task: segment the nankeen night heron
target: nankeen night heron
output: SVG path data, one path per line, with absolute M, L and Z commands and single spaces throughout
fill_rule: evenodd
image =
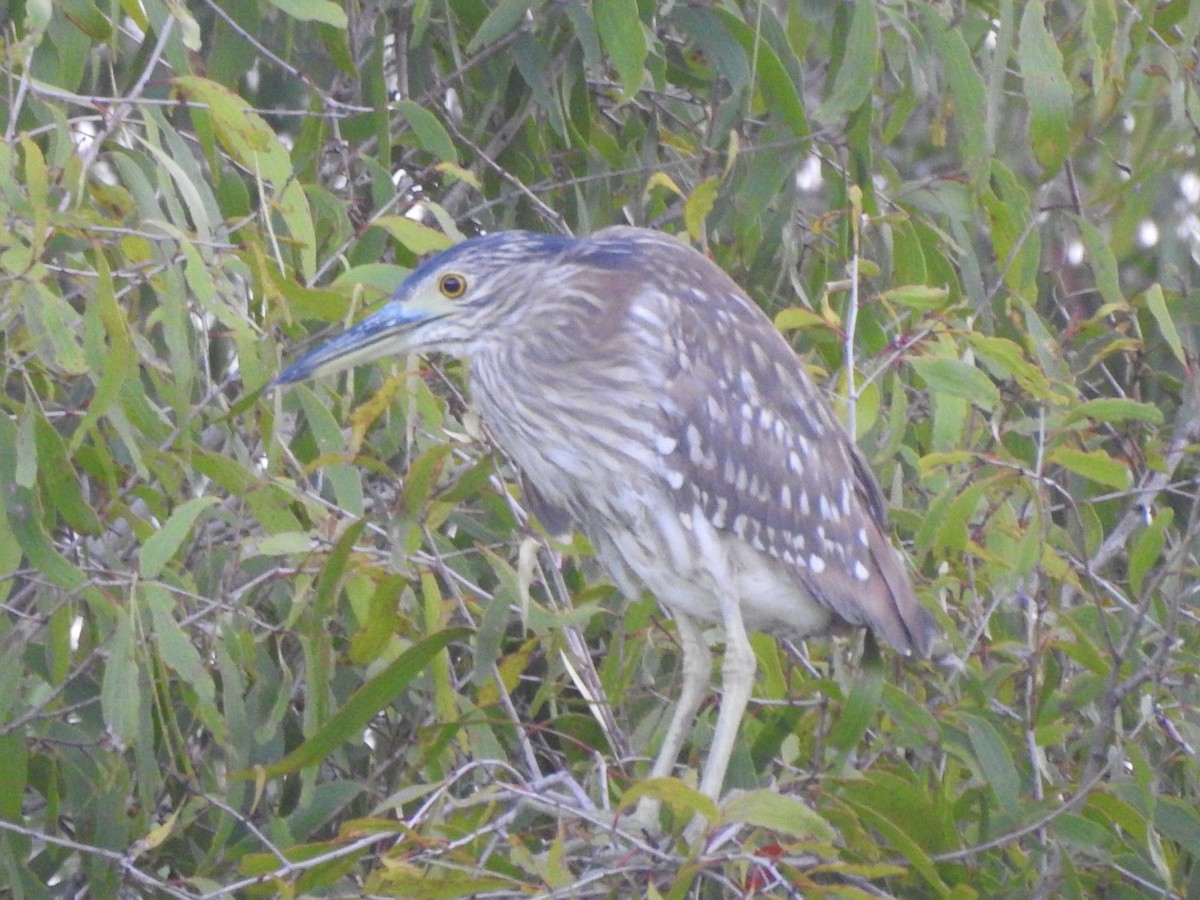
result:
M 546 521 L 571 519 L 590 539 L 601 562 L 627 596 L 648 588 L 675 618 L 682 654 L 682 689 L 650 777 L 669 775 L 712 677 L 710 654 L 699 622 L 724 626 L 723 695 L 700 789 L 717 800 L 757 669 L 747 630 L 797 637 L 821 633 L 839 622 L 867 626 L 903 654 L 928 655 L 934 620 L 919 604 L 891 539 L 880 489 L 861 456 L 784 338 L 745 293 L 710 260 L 674 237 L 639 228 L 611 227 L 583 240 L 512 231 L 467 240 L 422 262 L 379 310 L 290 366 L 277 381 L 291 383 L 407 351 L 441 351 L 470 359 L 469 386 L 483 423 L 525 476 L 529 505 Z

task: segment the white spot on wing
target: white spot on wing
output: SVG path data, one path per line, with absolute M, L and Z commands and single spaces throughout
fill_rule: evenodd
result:
M 814 572 L 819 574 L 825 570 L 825 563 L 823 558 L 815 554 L 811 554 L 808 560 L 809 566 Z
M 869 571 L 861 561 L 856 561 L 854 569 L 854 573 L 857 579 L 864 582 L 868 581 L 870 577 Z
M 743 369 L 740 374 L 740 382 L 743 390 L 751 402 L 755 403 L 759 402 L 759 398 L 758 387 L 748 370 Z
M 686 434 L 690 462 L 694 465 L 700 465 L 704 458 L 702 442 L 700 434 L 695 424 L 688 426 Z
M 667 479 L 668 483 L 673 489 L 677 490 L 681 488 L 683 484 L 684 477 L 682 472 L 674 470 L 667 471 Z
M 721 423 L 726 422 L 726 416 L 724 411 L 716 397 L 710 395 L 707 399 L 706 403 L 709 415 L 714 422 Z
M 675 439 L 668 436 L 658 436 L 655 441 L 655 445 L 657 452 L 664 456 L 672 453 L 676 450 L 677 442 Z

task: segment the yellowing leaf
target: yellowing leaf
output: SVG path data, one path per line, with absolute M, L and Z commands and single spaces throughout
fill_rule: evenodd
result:
M 925 310 L 943 309 L 946 305 L 949 297 L 949 290 L 945 287 L 936 287 L 928 285 L 906 285 L 890 289 L 881 295 L 881 299 L 914 309 Z
M 452 240 L 444 234 L 405 216 L 384 216 L 375 220 L 373 224 L 385 230 L 400 243 L 416 255 L 421 256 L 431 252 L 445 249 L 452 245 Z
M 698 184 L 686 201 L 684 211 L 684 220 L 689 236 L 697 243 L 703 243 L 703 226 L 715 203 L 719 182 L 716 176 L 711 176 Z
M 827 320 L 818 314 L 802 307 L 790 307 L 779 312 L 776 316 L 774 322 L 777 329 L 784 332 L 792 330 L 817 326 L 827 328 L 831 325 Z
M 683 192 L 672 178 L 664 172 L 654 172 L 648 180 L 642 196 L 647 196 L 656 188 L 661 187 L 665 188 L 681 198 L 685 196 Z
M 723 804 L 721 811 L 724 820 L 743 823 L 766 828 L 803 840 L 832 841 L 836 836 L 833 827 L 824 819 L 796 797 L 767 790 L 750 790 L 736 794 Z
M 214 131 L 221 143 L 235 160 L 252 172 L 257 172 L 278 187 L 290 179 L 292 172 L 289 154 L 267 122 L 240 97 L 221 84 L 196 76 L 179 76 L 172 82 L 178 92 L 188 100 L 206 107 Z

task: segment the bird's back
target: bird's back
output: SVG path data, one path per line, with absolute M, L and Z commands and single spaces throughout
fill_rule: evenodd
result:
M 542 357 L 523 360 L 532 383 L 500 385 L 484 370 L 474 377 L 486 421 L 489 393 L 506 392 L 492 402 L 529 404 L 528 416 L 505 416 L 497 435 L 548 503 L 569 512 L 593 541 L 602 559 L 626 589 L 645 584 L 667 605 L 698 618 L 716 620 L 721 593 L 735 592 L 750 628 L 800 635 L 823 631 L 833 618 L 870 627 L 900 651 L 927 654 L 933 630 L 931 616 L 917 603 L 904 567 L 890 540 L 882 498 L 872 475 L 786 341 L 739 287 L 711 261 L 672 237 L 643 229 L 609 228 L 571 246 L 555 264 L 562 300 L 559 318 L 530 319 L 524 341 L 505 350 Z M 524 433 L 512 433 L 511 421 L 521 421 Z M 575 422 L 566 430 L 553 422 Z

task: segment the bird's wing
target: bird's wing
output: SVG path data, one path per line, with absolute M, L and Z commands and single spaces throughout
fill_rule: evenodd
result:
M 705 287 L 681 285 L 673 300 L 670 374 L 661 403 L 673 448 L 665 460 L 681 513 L 700 511 L 711 523 L 783 564 L 812 596 L 847 622 L 869 626 L 900 651 L 927 654 L 934 629 L 931 616 L 918 604 L 903 565 L 890 540 L 882 496 L 871 473 L 791 349 L 766 316 L 714 265 L 713 276 Z

